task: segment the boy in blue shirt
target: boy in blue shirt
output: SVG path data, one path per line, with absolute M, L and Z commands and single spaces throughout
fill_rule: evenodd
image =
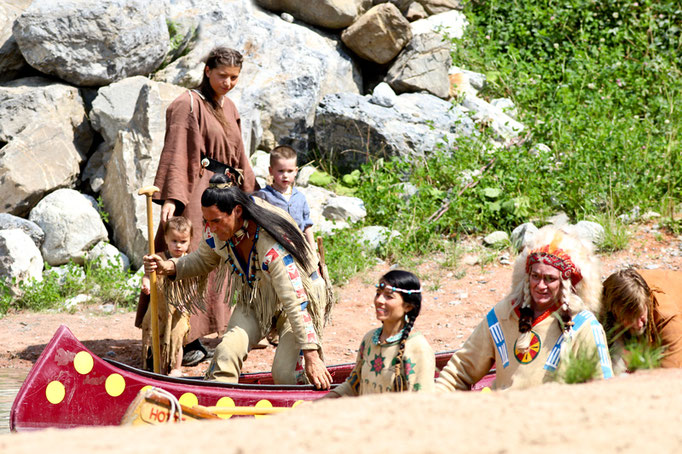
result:
M 313 223 L 310 218 L 310 210 L 305 195 L 299 191 L 293 186 L 297 173 L 297 155 L 295 150 L 288 146 L 278 146 L 271 151 L 269 172 L 273 180 L 272 184 L 252 194 L 288 212 L 300 228 L 313 250 L 316 250 L 315 242 L 313 237 L 312 228 Z

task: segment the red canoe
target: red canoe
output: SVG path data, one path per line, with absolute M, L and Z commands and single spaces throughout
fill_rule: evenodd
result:
M 141 370 L 114 361 L 102 359 L 93 354 L 80 343 L 66 326 L 62 325 L 45 348 L 25 380 L 16 397 L 10 413 L 10 430 L 15 431 L 25 431 L 49 428 L 69 428 L 83 426 L 118 425 L 133 400 L 144 387 L 160 388 L 173 394 L 181 403 L 190 407 L 194 405 L 228 407 L 232 406 L 245 407 L 259 406 L 290 407 L 301 401 L 314 400 L 323 396 L 327 391 L 318 391 L 309 385 L 274 385 L 270 373 L 243 374 L 238 384 L 230 384 L 204 381 L 196 378 L 173 378 Z M 328 367 L 335 384 L 342 383 L 351 371 L 353 363 Z M 443 368 L 453 352 L 437 353 L 437 368 Z M 477 390 L 489 385 L 495 376 L 491 373 L 475 386 Z

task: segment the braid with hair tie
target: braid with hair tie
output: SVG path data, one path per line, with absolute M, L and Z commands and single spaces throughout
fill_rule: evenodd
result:
M 395 358 L 395 367 L 393 387 L 393 392 L 401 392 L 407 390 L 407 379 L 403 372 L 403 358 L 406 342 L 414 325 L 417 315 L 412 312 L 407 315 L 408 319 L 404 328 L 399 344 L 398 352 Z
M 569 279 L 561 279 L 561 305 L 559 310 L 559 314 L 561 319 L 561 326 L 564 332 L 568 333 L 574 324 L 570 311 L 568 297 L 571 291 L 572 285 Z
M 523 288 L 523 300 L 520 306 L 519 327 L 519 331 L 521 334 L 517 340 L 517 344 L 516 345 L 519 351 L 525 352 L 530 347 L 531 335 L 530 333 L 534 316 L 534 312 L 531 305 L 531 299 L 529 287 L 529 278 L 526 274 L 525 280 L 525 284 Z

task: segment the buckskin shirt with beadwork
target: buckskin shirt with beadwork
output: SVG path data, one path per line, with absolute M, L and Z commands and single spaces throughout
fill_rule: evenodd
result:
M 379 344 L 378 340 L 381 328 L 370 330 L 363 338 L 357 356 L 355 367 L 346 381 L 332 391 L 341 396 L 353 396 L 376 393 L 392 392 L 395 375 L 395 360 L 398 352 L 400 336 L 389 338 L 385 344 Z M 407 339 L 403 356 L 403 373 L 407 380 L 407 391 L 430 391 L 434 390 L 435 358 L 433 351 L 424 336 L 417 332 L 412 332 Z
M 561 376 L 565 361 L 560 361 L 561 357 L 560 353 L 582 351 L 588 354 L 592 354 L 599 359 L 597 378 L 609 378 L 613 375 L 611 362 L 603 329 L 591 312 L 583 311 L 573 315 L 574 322 L 579 322 L 568 336 L 564 335 L 556 317 L 551 314 L 532 326 L 531 330 L 532 338 L 529 350 L 523 353 L 516 351 L 516 341 L 519 336 L 519 318 L 509 301 L 502 301 L 496 305 L 476 328 L 460 350 L 456 351 L 436 381 L 436 390 L 468 390 L 495 366 L 496 377 L 493 385 L 494 389 L 525 388 L 556 380 Z M 562 342 L 557 346 L 557 342 L 563 334 Z
M 282 246 L 263 229 L 259 227 L 257 240 L 254 245 L 250 256 L 245 261 L 248 266 L 248 274 L 238 265 L 235 281 L 237 305 L 248 305 L 254 312 L 264 336 L 270 329 L 273 317 L 282 312 L 289 320 L 297 342 L 302 350 L 317 350 L 321 348 L 321 335 L 325 320 L 330 310 L 328 303 L 327 288 L 323 279 L 318 277 L 315 253 L 308 249 L 309 263 L 301 264 Z M 230 246 L 213 235 L 207 227 L 204 230 L 204 238 L 197 251 L 179 259 L 172 259 L 176 264 L 176 279 L 205 275 L 216 267 L 220 273 L 232 272 L 232 263 L 237 264 L 237 258 Z M 282 211 L 273 206 L 267 209 Z M 267 203 L 258 199 L 261 206 Z M 203 283 L 199 284 L 199 293 Z

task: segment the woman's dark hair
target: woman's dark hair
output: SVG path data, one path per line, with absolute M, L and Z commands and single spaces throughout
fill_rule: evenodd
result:
M 255 221 L 257 225 L 264 229 L 281 245 L 303 266 L 307 268 L 310 257 L 306 240 L 297 226 L 275 212 L 264 208 L 256 204 L 249 195 L 236 186 L 218 188 L 209 186 L 202 194 L 201 203 L 203 207 L 217 206 L 219 210 L 227 214 L 231 214 L 235 206 L 241 205 L 244 219 Z M 233 182 L 232 178 L 224 174 L 215 174 L 210 180 L 210 185 L 229 184 Z
M 382 276 L 379 282 L 385 282 L 387 285 L 401 290 L 397 292 L 401 295 L 403 302 L 412 305 L 412 309 L 406 313 L 407 319 L 399 344 L 399 348 L 395 360 L 395 375 L 393 385 L 394 392 L 400 392 L 406 390 L 407 386 L 407 379 L 404 373 L 403 366 L 403 357 L 406 343 L 416 319 L 420 312 L 422 299 L 421 286 L 420 282 L 416 275 L 407 271 L 399 270 L 392 270 Z M 409 290 L 415 290 L 411 294 Z
M 241 69 L 243 60 L 242 54 L 233 49 L 225 47 L 215 47 L 206 58 L 205 67 L 210 69 L 214 69 L 220 66 L 237 67 Z M 205 98 L 214 114 L 221 124 L 225 127 L 227 122 L 223 113 L 222 107 L 215 99 L 215 92 L 211 86 L 210 81 L 204 69 L 201 83 L 197 88 Z

